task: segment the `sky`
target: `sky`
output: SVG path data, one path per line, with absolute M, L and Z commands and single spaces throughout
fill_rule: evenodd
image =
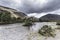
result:
M 10 7 L 16 9 L 25 13 L 29 15 L 27 16 L 35 16 L 38 17 L 36 16 L 40 17 L 47 14 L 59 14 L 60 16 L 60 0 L 0 0 L 0 5 Z

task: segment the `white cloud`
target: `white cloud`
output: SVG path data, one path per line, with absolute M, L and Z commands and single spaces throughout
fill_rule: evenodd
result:
M 39 18 L 43 16 L 49 14 L 47 13 L 42 13 L 38 14 L 36 13 L 32 13 L 30 14 L 26 14 L 30 17 L 33 16 Z
M 60 9 L 54 11 L 43 13 L 36 13 L 26 14 L 31 17 L 32 16 L 39 18 L 45 15 L 50 14 L 55 14 L 60 15 Z
M 60 15 L 60 9 L 56 10 L 48 13 L 52 14 L 56 14 Z
M 11 0 L 13 1 L 12 5 L 13 4 L 17 6 L 20 6 L 21 4 L 21 0 Z

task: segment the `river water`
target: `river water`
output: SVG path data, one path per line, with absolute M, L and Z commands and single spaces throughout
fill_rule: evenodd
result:
M 0 40 L 60 40 L 60 32 L 58 31 L 56 31 L 56 35 L 57 34 L 55 38 L 50 37 L 46 39 L 46 37 L 41 36 L 38 34 L 38 30 L 43 26 L 45 25 L 49 25 L 53 28 L 57 27 L 56 22 L 42 22 L 38 23 L 35 23 L 35 25 L 31 26 L 29 30 L 28 27 L 21 26 L 24 25 L 22 23 L 18 23 L 5 25 L 0 25 Z

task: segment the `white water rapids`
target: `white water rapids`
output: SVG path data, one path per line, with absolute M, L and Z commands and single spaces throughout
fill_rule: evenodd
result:
M 12 24 L 6 25 L 0 25 L 0 40 L 60 40 L 60 32 L 58 31 L 56 31 L 56 35 L 55 38 L 50 37 L 46 39 L 46 37 L 41 36 L 38 34 L 38 30 L 43 26 L 45 25 L 49 25 L 53 27 L 53 28 L 57 27 L 56 23 L 54 22 L 55 23 L 51 22 L 43 22 L 39 23 L 36 23 L 36 25 L 32 25 L 34 26 L 30 27 L 30 31 L 27 27 L 23 27 L 21 23 Z

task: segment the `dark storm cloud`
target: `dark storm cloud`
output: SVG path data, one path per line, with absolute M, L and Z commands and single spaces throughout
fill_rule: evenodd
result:
M 45 0 L 49 2 L 45 3 L 41 4 L 42 3 L 38 1 L 40 0 L 17 0 L 17 1 L 21 1 L 20 5 L 18 2 L 17 2 L 17 4 L 15 0 L 14 1 L 10 0 L 0 0 L 0 5 L 9 6 L 7 7 L 16 8 L 18 10 L 28 13 L 37 13 L 48 12 L 60 9 L 60 0 Z
M 51 3 L 47 4 L 48 5 L 44 7 L 42 11 L 45 12 L 53 11 L 59 9 L 60 9 L 60 0 L 53 0 Z
M 37 3 L 36 5 L 35 2 L 37 1 L 31 2 L 30 2 L 26 0 L 23 1 L 23 7 L 22 5 L 23 9 L 22 10 L 29 13 L 39 13 L 44 12 L 48 12 L 56 10 L 60 8 L 60 0 L 54 0 L 50 1 L 48 0 L 48 2 L 47 3 L 40 6 L 41 5 Z M 41 7 L 42 7 L 42 8 L 41 9 Z

